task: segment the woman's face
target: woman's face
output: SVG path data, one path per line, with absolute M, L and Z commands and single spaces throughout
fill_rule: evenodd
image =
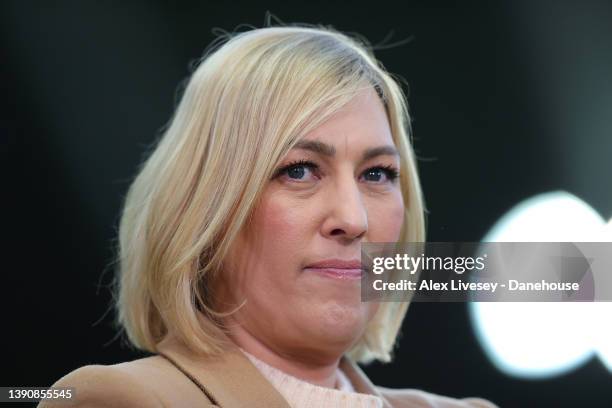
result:
M 241 330 L 274 351 L 287 354 L 303 352 L 323 357 L 341 355 L 359 339 L 378 307 L 377 303 L 360 301 L 360 269 L 337 261 L 360 261 L 362 243 L 398 241 L 404 215 L 404 204 L 397 176 L 400 163 L 392 138 L 384 106 L 373 89 L 361 93 L 342 110 L 303 138 L 281 162 L 276 173 L 264 190 L 262 200 L 254 212 L 251 223 L 234 243 L 226 263 L 220 291 L 223 302 L 239 303 L 246 298 L 247 302 L 232 318 L 230 325 L 238 323 Z

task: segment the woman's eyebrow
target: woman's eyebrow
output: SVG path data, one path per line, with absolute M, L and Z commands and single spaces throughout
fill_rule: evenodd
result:
M 335 155 L 336 151 L 335 147 L 326 143 L 314 140 L 300 140 L 294 146 L 294 148 L 312 151 L 312 152 L 326 156 L 331 157 Z M 365 161 L 378 156 L 383 155 L 399 156 L 399 153 L 395 147 L 391 145 L 385 145 L 367 149 L 364 152 L 361 160 Z
M 299 149 L 308 150 L 322 155 L 331 157 L 335 155 L 336 151 L 335 147 L 325 143 L 319 141 L 313 140 L 299 140 L 294 146 L 294 148 Z
M 386 146 L 381 146 L 373 148 L 367 149 L 364 153 L 362 157 L 362 162 L 378 156 L 383 155 L 398 156 L 399 158 L 399 153 L 395 146 L 385 145 Z

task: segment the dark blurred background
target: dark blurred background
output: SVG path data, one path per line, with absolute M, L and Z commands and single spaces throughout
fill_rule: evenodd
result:
M 612 213 L 612 1 L 540 1 L 520 0 L 503 2 L 405 1 L 397 4 L 314 1 L 301 3 L 279 2 L 163 1 L 1 2 L 0 21 L 2 102 L 0 135 L 3 182 L 3 349 L 4 359 L 0 386 L 48 386 L 66 373 L 87 363 L 109 364 L 142 356 L 114 341 L 109 285 L 120 204 L 145 150 L 172 115 L 178 84 L 190 74 L 190 65 L 215 37 L 211 31 L 215 26 L 232 32 L 240 23 L 262 27 L 268 10 L 284 22 L 324 23 L 343 31 L 360 33 L 376 45 L 392 33 L 389 43 L 411 38 L 409 43 L 375 52 L 388 70 L 407 79 L 419 167 L 429 213 L 427 238 L 431 241 L 478 241 L 504 212 L 521 200 L 541 192 L 562 189 L 581 197 L 608 219 Z M 365 368 L 375 383 L 390 387 L 409 387 L 457 397 L 475 395 L 491 399 L 503 407 L 612 407 L 612 374 L 596 359 L 569 373 L 546 380 L 524 380 L 505 376 L 490 363 L 475 339 L 464 303 L 435 304 L 417 303 L 408 312 L 396 361 L 388 366 L 374 365 Z

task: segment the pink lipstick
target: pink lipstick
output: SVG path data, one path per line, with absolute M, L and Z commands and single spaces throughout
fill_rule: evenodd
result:
M 308 265 L 303 269 L 308 271 L 318 273 L 331 278 L 347 280 L 361 279 L 363 271 L 362 265 L 360 260 L 354 260 L 327 259 L 321 261 L 315 262 Z

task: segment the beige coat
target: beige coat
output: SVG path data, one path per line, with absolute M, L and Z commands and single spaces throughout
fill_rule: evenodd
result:
M 92 365 L 80 368 L 68 374 L 55 383 L 53 387 L 73 387 L 75 394 L 73 400 L 62 403 L 52 402 L 38 404 L 42 408 L 75 407 L 109 408 L 134 407 L 168 407 L 277 408 L 289 408 L 288 403 L 238 348 L 228 351 L 216 359 L 196 356 L 172 337 L 168 337 L 157 346 L 159 351 L 177 364 L 179 369 L 167 359 L 158 355 L 110 366 Z M 458 400 L 411 389 L 397 390 L 374 386 L 359 367 L 343 356 L 340 366 L 350 380 L 357 392 L 379 395 L 385 402 L 385 408 L 407 408 L 436 407 L 443 408 L 476 407 L 495 407 L 491 402 L 476 398 Z M 204 388 L 199 389 L 198 383 Z

